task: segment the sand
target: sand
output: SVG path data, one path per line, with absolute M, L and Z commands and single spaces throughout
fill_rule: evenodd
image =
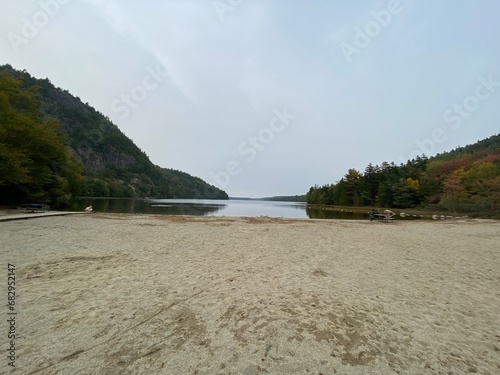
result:
M 91 214 L 80 216 L 45 218 L 0 223 L 2 299 L 7 300 L 7 262 L 16 265 L 16 335 L 16 369 L 11 369 L 4 354 L 0 361 L 0 373 L 31 374 L 354 374 L 500 374 L 500 222 L 472 220 L 464 221 L 409 221 L 384 224 L 366 221 L 291 220 L 263 218 L 218 218 Z M 6 311 L 0 322 L 1 348 L 8 348 Z

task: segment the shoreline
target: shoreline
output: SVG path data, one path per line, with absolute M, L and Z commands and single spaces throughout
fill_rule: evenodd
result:
M 88 214 L 0 223 L 1 257 L 16 266 L 19 340 L 16 363 L 21 373 L 36 373 L 233 374 L 286 374 L 299 373 L 386 374 L 493 373 L 499 370 L 498 355 L 500 348 L 500 255 L 497 249 L 500 237 L 500 222 L 493 220 L 434 221 L 430 220 L 401 221 L 385 225 L 362 220 L 302 219 L 185 216 L 165 216 L 126 214 Z M 8 368 L 5 360 L 1 360 L 0 373 Z M 1 322 L 0 329 L 6 330 L 6 322 Z
M 235 219 L 233 220 L 244 219 L 266 219 L 285 220 L 314 221 L 336 221 L 359 222 L 369 221 L 369 212 L 359 211 L 351 211 L 331 208 L 323 208 L 323 210 L 331 210 L 340 212 L 359 213 L 367 214 L 367 219 L 323 218 L 300 218 L 276 216 L 268 216 L 264 215 L 258 216 L 237 216 L 215 215 L 167 214 L 142 213 L 138 212 L 131 213 L 109 212 L 105 212 L 93 211 L 91 214 L 83 211 L 58 211 L 58 210 L 36 213 L 24 213 L 17 209 L 8 209 L 0 210 L 0 221 L 7 221 L 36 218 L 54 216 L 77 215 L 98 215 L 121 216 L 134 216 L 155 218 L 170 217 L 180 217 L 206 219 L 216 218 Z M 410 221 L 429 221 L 433 222 L 440 221 L 460 221 L 479 222 L 483 221 L 487 222 L 492 221 L 500 222 L 500 219 L 463 216 L 439 215 L 415 215 L 407 213 L 402 219 L 399 212 L 393 216 L 397 222 Z M 437 218 L 432 217 L 437 216 Z

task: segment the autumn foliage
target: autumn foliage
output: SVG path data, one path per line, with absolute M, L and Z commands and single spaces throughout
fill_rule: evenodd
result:
M 495 135 L 478 143 L 441 154 L 429 159 L 424 156 L 411 160 L 404 164 L 384 163 L 380 166 L 368 165 L 363 173 L 351 168 L 346 175 L 335 184 L 311 187 L 306 197 L 309 204 L 321 204 L 365 206 L 376 205 L 380 206 L 406 208 L 413 207 L 433 207 L 448 210 L 452 212 L 467 212 L 473 214 L 500 217 L 500 135 Z

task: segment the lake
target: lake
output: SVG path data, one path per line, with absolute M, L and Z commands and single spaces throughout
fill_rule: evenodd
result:
M 257 217 L 261 216 L 304 219 L 310 218 L 315 219 L 341 219 L 368 220 L 368 214 L 342 211 L 337 211 L 306 207 L 306 203 L 253 200 L 202 200 L 180 199 L 120 199 L 98 198 L 81 198 L 74 201 L 69 209 L 75 211 L 83 211 L 85 207 L 92 205 L 95 212 L 116 213 L 128 213 L 174 215 L 193 215 L 239 217 Z

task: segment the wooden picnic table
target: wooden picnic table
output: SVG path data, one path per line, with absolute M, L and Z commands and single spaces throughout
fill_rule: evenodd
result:
M 21 206 L 21 210 L 26 213 L 36 213 L 45 212 L 50 210 L 50 206 L 46 205 L 47 204 L 32 203 L 30 204 L 24 204 Z
M 378 221 L 387 222 L 393 222 L 394 220 L 394 218 L 389 216 L 383 215 L 378 215 L 378 217 L 376 217 L 377 222 Z
M 373 214 L 372 213 L 371 218 L 377 221 L 388 222 L 393 222 L 394 220 L 394 218 L 390 215 L 383 214 L 377 213 L 378 214 Z

